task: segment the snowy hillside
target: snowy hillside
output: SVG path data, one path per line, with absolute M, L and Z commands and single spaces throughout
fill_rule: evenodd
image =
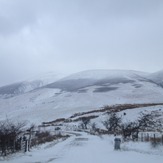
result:
M 136 71 L 125 70 L 127 71 L 121 70 L 93 70 L 91 71 L 86 71 L 74 74 L 60 80 L 51 84 L 46 86 L 46 87 L 51 88 L 58 88 L 62 90 L 69 91 L 86 91 L 85 89 L 83 90 L 80 89 L 92 86 L 100 86 L 102 91 L 106 92 L 115 88 L 109 87 L 113 85 L 123 83 L 121 84 L 129 83 L 133 83 L 137 81 L 147 81 L 148 83 L 148 79 L 144 78 L 149 74 L 145 73 Z
M 158 84 L 163 87 L 163 70 L 156 72 L 149 75 L 148 78 Z
M 56 81 L 63 77 L 63 75 L 55 73 L 46 73 L 46 74 L 29 79 L 28 80 L 16 83 L 5 86 L 0 87 L 0 97 L 3 98 L 7 98 L 22 94 L 33 90 L 41 87 L 48 84 Z
M 67 77 L 66 77 L 63 79 L 62 80 L 78 79 L 88 78 L 87 79 L 91 78 L 89 79 L 97 79 L 110 78 L 121 77 L 119 76 L 123 77 L 138 76 L 138 75 L 141 76 L 146 76 L 149 74 L 147 73 L 138 71 L 130 70 L 88 70 L 86 71 L 85 71 L 73 74 Z
M 43 87 L 39 86 L 46 84 L 42 82 L 31 82 L 31 85 L 26 83 L 25 88 L 22 83 L 17 85 L 2 87 L 0 89 L 1 94 L 3 94 L 3 98 L 0 98 L 0 112 L 1 110 L 0 118 L 1 120 L 6 118 L 6 116 L 9 118 L 14 118 L 25 119 L 35 123 L 41 123 L 39 122 L 54 120 L 52 119 L 63 117 L 67 117 L 76 112 L 78 112 L 96 109 L 105 105 L 132 103 L 156 103 L 163 102 L 163 88 L 154 82 L 148 79 L 149 74 L 141 72 L 134 71 L 110 70 L 94 70 L 90 71 L 86 71 L 75 74 L 72 75 L 52 83 Z M 4 98 L 4 94 L 13 94 L 19 94 L 19 96 L 15 96 L 8 98 Z M 35 89 L 39 87 L 39 89 Z

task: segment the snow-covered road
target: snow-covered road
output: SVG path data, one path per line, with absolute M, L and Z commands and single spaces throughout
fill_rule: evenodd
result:
M 1 161 L 5 163 L 110 163 L 142 163 L 146 162 L 151 163 L 163 163 L 163 145 L 158 149 L 151 149 L 149 144 L 143 143 L 145 144 L 139 143 L 122 143 L 122 151 L 115 151 L 113 145 L 113 137 L 107 137 L 109 136 L 101 137 L 89 135 L 85 133 L 81 134 L 76 134 L 64 141 L 56 144 L 54 143 L 48 143 L 43 145 L 36 149 L 32 149 L 32 151 L 28 153 L 24 154 L 18 154 L 7 159 Z

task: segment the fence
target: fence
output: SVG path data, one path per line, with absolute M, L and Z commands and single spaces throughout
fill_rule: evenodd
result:
M 154 144 L 162 144 L 163 146 L 163 134 L 156 132 L 142 132 L 140 133 L 139 133 L 138 137 L 138 141 L 145 142 L 150 142 Z

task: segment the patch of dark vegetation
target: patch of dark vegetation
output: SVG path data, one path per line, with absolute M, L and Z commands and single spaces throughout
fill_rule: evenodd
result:
M 34 146 L 42 144 L 49 142 L 51 142 L 55 140 L 62 139 L 60 138 L 65 139 L 69 137 L 69 135 L 60 135 L 62 134 L 52 135 L 49 131 L 45 131 L 43 132 L 38 132 L 36 133 L 34 138 L 33 138 L 31 142 L 31 146 Z
M 135 81 L 134 80 L 130 80 L 126 78 L 122 78 L 116 77 L 111 79 L 105 78 L 107 79 L 100 80 L 94 84 L 98 86 L 99 86 L 103 85 L 107 83 L 111 85 L 113 85 L 123 83 L 123 84 L 130 83 L 134 83 Z
M 42 123 L 43 126 L 48 125 L 54 124 L 57 123 L 61 123 L 65 121 L 67 119 L 63 118 L 60 118 L 53 121 L 45 122 Z
M 81 121 L 89 120 L 97 118 L 99 116 L 91 115 L 93 116 L 80 117 L 73 120 L 72 122 L 76 122 Z
M 85 89 L 81 89 L 76 92 L 80 93 L 85 93 L 89 90 Z
M 163 103 L 150 103 L 146 104 L 126 104 L 114 105 L 108 106 L 110 105 L 105 106 L 101 109 L 98 109 L 86 112 L 77 113 L 73 114 L 70 118 L 74 118 L 80 116 L 94 113 L 103 112 L 117 112 L 129 109 L 133 109 L 137 108 L 146 107 L 152 106 L 163 105 Z
M 141 88 L 143 86 L 140 84 L 134 84 L 132 85 L 136 88 Z
M 53 83 L 46 86 L 48 88 L 58 88 L 62 90 L 63 91 L 76 92 L 80 89 L 90 86 L 92 86 L 93 85 L 95 81 L 92 79 L 72 79 L 74 80 L 70 80 L 58 81 Z
M 114 91 L 112 90 L 117 90 L 119 88 L 117 87 L 101 87 L 96 89 L 92 92 L 98 93 L 105 92 Z

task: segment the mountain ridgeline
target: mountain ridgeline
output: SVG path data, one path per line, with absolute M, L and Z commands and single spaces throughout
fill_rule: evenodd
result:
M 137 88 L 141 88 L 143 82 L 144 83 L 150 83 L 156 86 L 161 87 L 163 88 L 163 71 L 161 71 L 154 73 L 150 73 L 152 74 L 137 71 L 125 70 L 92 70 L 88 71 L 85 71 L 77 73 L 61 79 L 57 80 L 58 79 L 51 80 L 51 83 L 45 83 L 43 78 L 41 81 L 40 79 L 31 81 L 25 81 L 1 87 L 0 88 L 0 96 L 4 95 L 9 97 L 13 97 L 13 96 L 22 94 L 42 87 L 44 88 L 59 89 L 63 91 L 72 92 L 76 92 L 83 93 L 87 91 L 89 87 L 94 87 L 92 86 L 98 87 L 92 92 L 104 92 L 113 91 L 119 88 L 115 86 L 118 84 L 132 84 L 133 87 Z

